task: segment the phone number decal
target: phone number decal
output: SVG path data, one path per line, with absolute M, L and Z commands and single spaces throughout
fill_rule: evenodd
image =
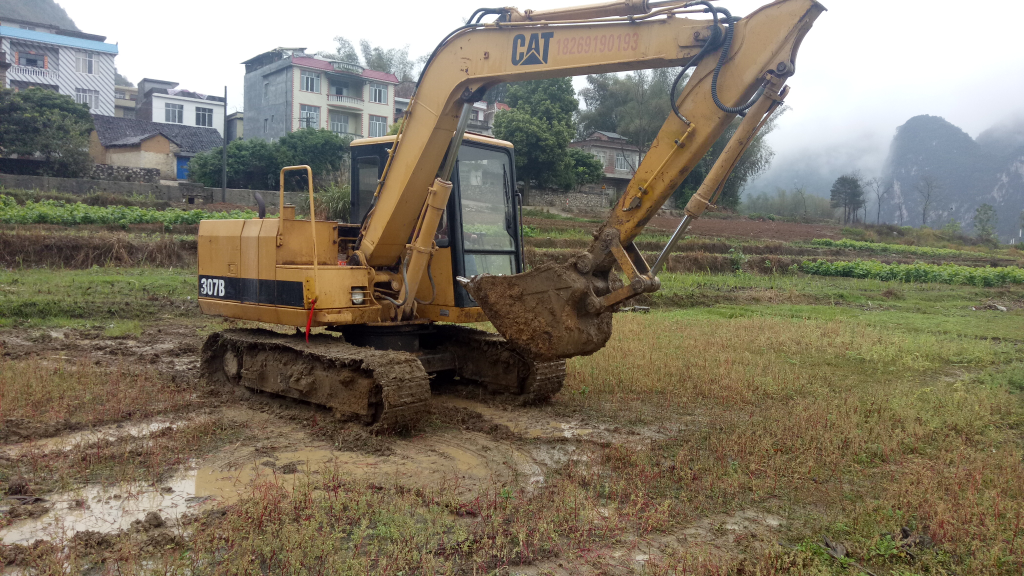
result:
M 639 44 L 639 33 L 611 34 L 563 38 L 555 42 L 559 55 L 569 55 L 614 52 L 630 52 L 638 50 Z

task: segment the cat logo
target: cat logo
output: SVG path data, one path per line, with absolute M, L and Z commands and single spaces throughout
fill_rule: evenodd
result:
M 544 32 L 542 33 L 531 33 L 528 43 L 525 34 L 518 34 L 514 36 L 511 62 L 514 66 L 527 65 L 548 64 L 548 58 L 550 41 L 555 32 Z

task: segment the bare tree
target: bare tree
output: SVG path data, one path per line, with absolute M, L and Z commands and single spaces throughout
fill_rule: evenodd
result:
M 922 176 L 915 187 L 918 194 L 922 200 L 922 226 L 926 228 L 930 207 L 936 200 L 941 187 L 937 180 L 928 174 Z
M 882 180 L 878 176 L 867 181 L 867 186 L 876 200 L 876 224 L 880 224 L 880 215 L 882 202 L 885 198 L 893 189 L 891 182 L 883 184 Z

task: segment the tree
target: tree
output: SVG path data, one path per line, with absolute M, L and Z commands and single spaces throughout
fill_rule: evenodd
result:
M 45 174 L 64 177 L 82 177 L 91 170 L 91 161 L 88 154 L 88 140 L 93 127 L 93 120 L 87 105 L 76 103 L 71 97 L 40 88 L 30 88 L 20 92 L 0 89 L 0 150 L 4 156 L 13 155 L 38 157 L 44 161 L 43 170 Z
M 505 98 L 511 109 L 496 113 L 494 124 L 494 133 L 496 137 L 512 142 L 516 149 L 516 171 L 526 184 L 528 193 L 531 181 L 543 186 L 571 187 L 572 179 L 566 177 L 563 172 L 573 170 L 573 165 L 568 152 L 568 145 L 575 131 L 574 115 L 579 108 L 570 78 L 558 78 L 547 80 L 535 80 L 510 84 Z
M 915 189 L 922 200 L 922 226 L 927 227 L 928 218 L 932 203 L 938 200 L 938 194 L 941 188 L 936 179 L 926 174 L 921 176 L 915 187 Z
M 307 164 L 312 168 L 316 187 L 324 186 L 336 182 L 343 162 L 347 159 L 349 139 L 340 137 L 329 130 L 309 128 L 291 133 L 273 143 L 257 139 L 232 141 L 228 146 L 228 186 L 233 188 L 265 190 L 278 189 L 280 169 L 286 166 Z M 189 179 L 210 186 L 220 186 L 221 168 L 221 147 L 192 157 L 189 166 Z M 305 174 L 294 173 L 288 177 L 286 185 L 289 189 L 300 190 L 306 187 Z
M 832 186 L 830 199 L 832 208 L 843 208 L 843 223 L 856 222 L 857 217 L 857 213 L 864 204 L 864 194 L 860 179 L 856 174 L 847 174 L 839 177 Z
M 131 82 L 124 76 L 119 73 L 115 67 L 114 76 L 114 80 L 115 86 L 130 87 L 135 87 L 135 85 Z
M 678 67 L 634 72 L 626 76 L 603 74 L 587 76 L 588 86 L 580 90 L 580 96 L 586 107 L 579 115 L 577 136 L 582 139 L 596 130 L 616 132 L 625 137 L 645 155 L 671 111 L 669 96 L 672 83 L 678 73 Z M 718 205 L 732 209 L 738 208 L 741 193 L 746 183 L 765 171 L 770 165 L 775 153 L 764 138 L 775 128 L 777 119 L 786 108 L 776 113 L 758 134 L 741 157 L 724 186 Z M 676 206 L 685 204 L 707 176 L 719 155 L 739 125 L 738 117 L 685 178 L 673 195 Z
M 326 57 L 331 57 L 344 62 L 359 64 L 360 60 L 357 52 L 351 42 L 342 36 L 336 36 L 334 39 L 337 45 L 334 53 L 326 52 L 320 52 L 319 55 Z
M 880 214 L 883 200 L 893 190 L 891 182 L 883 184 L 881 179 L 877 177 L 867 180 L 867 186 L 874 196 L 876 203 L 876 224 L 880 224 Z
M 998 216 L 994 207 L 990 204 L 984 203 L 977 208 L 973 218 L 973 224 L 976 237 L 980 240 L 987 242 L 996 242 L 996 231 Z
M 562 172 L 562 180 L 558 186 L 567 190 L 578 190 L 581 186 L 600 182 L 604 173 L 604 167 L 601 161 L 592 154 L 582 149 L 571 147 L 567 151 L 569 169 Z

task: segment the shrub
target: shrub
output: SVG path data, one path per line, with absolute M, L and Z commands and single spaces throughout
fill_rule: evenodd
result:
M 958 250 L 907 245 L 866 242 L 846 239 L 839 240 L 823 239 L 813 239 L 811 245 L 822 247 L 837 248 L 871 252 L 881 254 L 909 254 L 935 258 L 952 257 L 979 257 L 978 253 Z
M 1010 284 L 1024 284 L 1024 270 L 1017 267 L 981 268 L 949 264 L 937 265 L 916 263 L 912 264 L 885 264 L 877 261 L 861 260 L 846 262 L 827 262 L 819 259 L 817 262 L 805 261 L 798 267 L 801 271 L 814 275 L 860 278 L 892 281 L 982 286 L 1000 286 Z
M 124 227 L 134 224 L 146 224 L 161 223 L 167 226 L 185 224 L 194 225 L 205 219 L 243 219 L 256 217 L 256 212 L 249 210 L 236 210 L 225 212 L 209 212 L 201 210 L 182 210 L 178 209 L 158 210 L 126 206 L 90 206 L 80 203 L 66 203 L 58 201 L 48 200 L 37 202 L 28 201 L 23 205 L 19 205 L 12 197 L 0 195 L 0 224 L 51 224 L 68 226 L 89 224 L 96 225 L 116 225 Z

